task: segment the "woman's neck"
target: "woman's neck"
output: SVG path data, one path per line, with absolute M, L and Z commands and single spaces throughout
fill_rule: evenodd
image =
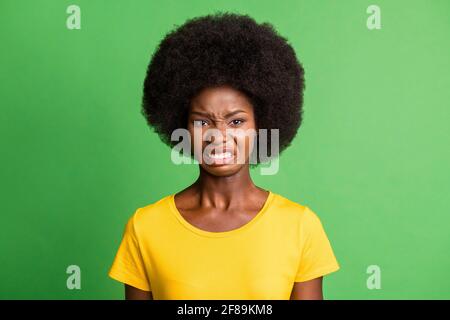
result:
M 200 173 L 199 177 L 195 183 L 189 187 L 196 195 L 198 197 L 198 201 L 204 205 L 217 208 L 226 208 L 236 206 L 239 204 L 245 203 L 245 200 L 253 197 L 257 193 L 265 192 L 264 190 L 258 187 L 253 183 L 248 166 L 244 166 L 240 171 L 231 176 L 215 176 L 200 168 Z

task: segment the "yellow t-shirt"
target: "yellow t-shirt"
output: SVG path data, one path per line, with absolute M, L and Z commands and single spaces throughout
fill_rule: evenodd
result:
M 310 280 L 338 270 L 339 266 L 319 218 L 309 207 L 293 202 L 278 194 L 270 192 L 264 206 L 254 218 L 239 228 L 222 232 L 210 232 L 196 227 L 185 220 L 175 206 L 174 194 L 165 197 L 154 203 L 138 209 L 127 223 L 120 246 L 109 272 L 111 278 L 145 291 L 152 291 L 153 299 L 289 299 L 294 283 Z

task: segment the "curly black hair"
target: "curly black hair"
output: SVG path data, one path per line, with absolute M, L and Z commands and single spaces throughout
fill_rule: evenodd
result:
M 279 35 L 272 25 L 268 23 L 258 24 L 251 16 L 231 13 L 217 13 L 191 19 L 168 33 L 155 51 L 148 66 L 143 88 L 142 112 L 147 122 L 167 145 L 172 146 L 178 143 L 170 140 L 171 134 L 176 128 L 187 128 L 187 117 L 191 99 L 204 88 L 225 85 L 230 86 L 246 94 L 253 106 L 257 128 L 279 129 L 279 153 L 289 146 L 302 122 L 304 81 L 304 69 L 296 57 L 294 50 L 285 38 Z

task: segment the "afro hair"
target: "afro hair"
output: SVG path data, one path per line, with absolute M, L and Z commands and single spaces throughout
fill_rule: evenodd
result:
M 268 23 L 259 24 L 250 16 L 231 13 L 217 13 L 191 19 L 167 34 L 154 53 L 148 66 L 143 88 L 142 113 L 150 127 L 154 129 L 164 143 L 173 147 L 177 142 L 171 141 L 171 134 L 176 128 L 187 128 L 187 119 L 191 99 L 204 88 L 225 85 L 230 86 L 246 94 L 253 106 L 257 128 L 267 128 L 270 142 L 270 129 L 279 129 L 279 153 L 289 146 L 302 122 L 304 81 L 304 69 L 296 57 L 294 50 L 285 38 L 279 35 L 272 25 Z

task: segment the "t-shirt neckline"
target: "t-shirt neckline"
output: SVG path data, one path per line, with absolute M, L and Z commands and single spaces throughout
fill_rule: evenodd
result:
M 257 223 L 262 218 L 272 202 L 275 195 L 272 191 L 268 190 L 269 194 L 266 199 L 263 206 L 257 214 L 249 221 L 245 224 L 235 229 L 230 230 L 226 231 L 216 232 L 204 230 L 197 227 L 188 222 L 182 215 L 176 206 L 175 201 L 175 194 L 168 195 L 168 200 L 171 211 L 175 216 L 180 223 L 189 230 L 193 232 L 202 236 L 211 237 L 216 238 L 227 237 L 241 233 L 248 229 Z

